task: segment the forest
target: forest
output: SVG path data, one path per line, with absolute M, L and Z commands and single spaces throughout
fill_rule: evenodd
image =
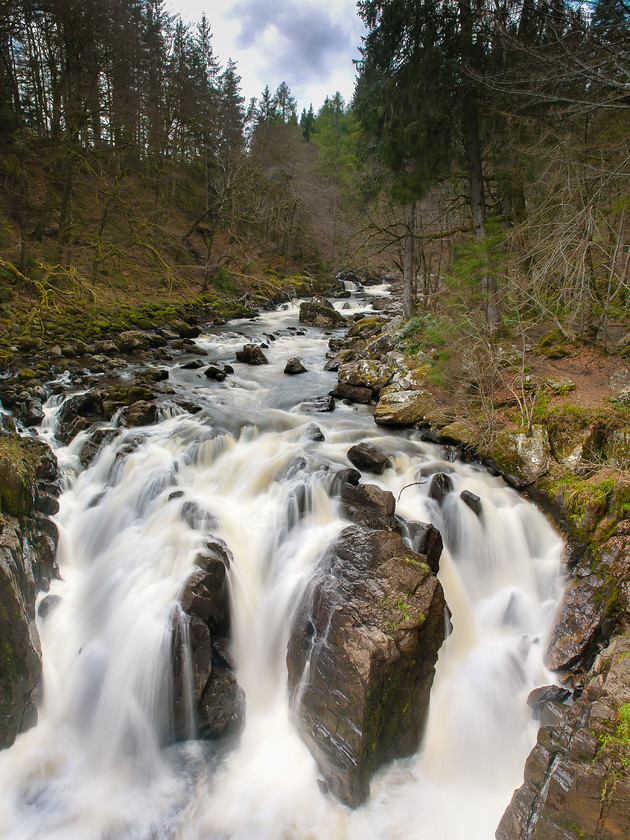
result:
M 352 102 L 332 92 L 319 110 L 298 106 L 286 82 L 245 103 L 236 62 L 222 63 L 208 17 L 191 26 L 169 13 L 163 0 L 5 0 L 0 7 L 0 290 L 6 327 L 23 302 L 42 331 L 49 312 L 114 304 L 122 298 L 222 295 L 248 301 L 284 286 L 287 277 L 332 277 L 341 269 L 362 267 L 397 268 L 405 277 L 404 314 L 437 326 L 438 344 L 457 334 L 486 347 L 498 336 L 544 322 L 572 340 L 605 342 L 609 324 L 627 319 L 629 262 L 630 6 L 625 0 L 602 0 L 581 4 L 560 0 L 360 0 L 357 10 L 367 27 Z

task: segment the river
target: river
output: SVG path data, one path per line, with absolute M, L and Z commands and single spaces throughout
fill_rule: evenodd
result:
M 48 401 L 42 435 L 52 442 L 66 478 L 58 516 L 60 578 L 50 586 L 59 603 L 39 625 L 44 661 L 44 693 L 37 724 L 0 755 L 0 837 L 12 840 L 460 840 L 490 840 L 515 787 L 521 784 L 524 761 L 535 741 L 537 724 L 525 700 L 534 687 L 554 681 L 541 662 L 544 642 L 559 589 L 562 542 L 538 510 L 478 465 L 447 461 L 442 448 L 422 441 L 416 430 L 390 431 L 375 425 L 367 407 L 338 403 L 334 413 L 306 414 L 300 407 L 305 398 L 330 391 L 337 375 L 323 371 L 329 335 L 315 328 L 299 329 L 295 303 L 247 322 L 212 329 L 196 340 L 211 362 L 230 362 L 236 371 L 221 383 L 208 381 L 199 371 L 181 369 L 181 356 L 167 364 L 173 389 L 201 403 L 203 410 L 193 416 L 165 397 L 157 426 L 122 430 L 86 470 L 77 459 L 81 437 L 64 448 L 54 438 L 59 396 Z M 390 456 L 392 466 L 369 480 L 399 497 L 397 512 L 408 519 L 434 522 L 446 542 L 439 575 L 452 613 L 452 631 L 441 650 L 424 741 L 417 755 L 384 768 L 373 780 L 368 804 L 352 811 L 320 791 L 317 768 L 290 721 L 285 661 L 291 609 L 329 543 L 346 525 L 329 490 L 333 471 L 348 466 L 347 449 L 356 442 L 370 441 Z M 247 724 L 237 741 L 169 743 L 171 617 L 174 604 L 209 529 L 231 549 L 232 644 L 237 676 L 247 698 Z M 246 341 L 266 341 L 269 366 L 253 367 L 234 363 L 235 352 Z M 428 483 L 416 483 L 421 476 L 447 470 L 455 487 L 441 506 L 427 496 Z M 476 516 L 458 496 L 464 488 L 481 497 L 482 515 Z M 308 489 L 305 516 L 295 517 L 295 481 Z M 308 372 L 294 377 L 282 373 L 287 358 L 300 356 Z M 192 524 L 181 514 L 186 501 L 205 513 Z M 314 440 L 309 425 L 316 421 L 326 439 Z

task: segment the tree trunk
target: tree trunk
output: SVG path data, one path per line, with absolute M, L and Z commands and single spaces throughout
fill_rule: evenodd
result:
M 486 216 L 485 199 L 477 103 L 475 91 L 468 91 L 465 95 L 462 107 L 464 140 L 465 144 L 470 194 L 470 203 L 474 236 L 477 243 L 483 248 L 486 236 L 485 231 Z M 483 295 L 486 324 L 489 335 L 494 336 L 498 331 L 500 324 L 496 279 L 486 270 L 481 279 L 481 290 Z
M 411 317 L 413 310 L 414 261 L 414 238 L 415 218 L 416 202 L 413 200 L 407 204 L 407 233 L 405 237 L 404 265 L 403 282 L 403 317 L 407 318 Z

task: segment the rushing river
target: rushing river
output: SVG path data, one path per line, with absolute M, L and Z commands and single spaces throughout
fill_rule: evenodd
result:
M 59 398 L 50 400 L 42 434 L 52 441 L 67 480 L 58 517 L 60 579 L 50 586 L 59 603 L 39 625 L 44 659 L 44 692 L 38 724 L 0 755 L 0 837 L 19 840 L 490 840 L 515 787 L 520 786 L 524 761 L 535 740 L 537 725 L 525 700 L 533 687 L 552 681 L 542 664 L 544 641 L 559 586 L 561 542 L 539 511 L 478 466 L 446 462 L 441 448 L 421 441 L 416 431 L 393 432 L 375 425 L 367 407 L 338 404 L 331 414 L 306 414 L 301 401 L 332 389 L 336 375 L 322 371 L 329 336 L 314 328 L 296 336 L 297 307 L 291 306 L 245 324 L 232 324 L 197 339 L 209 361 L 232 362 L 236 372 L 220 384 L 181 367 L 182 357 L 169 364 L 171 386 L 205 406 L 193 416 L 165 400 L 159 425 L 121 431 L 86 471 L 78 463 L 79 439 L 63 448 L 53 439 Z M 434 522 L 446 542 L 439 573 L 452 614 L 453 631 L 441 649 L 425 737 L 419 754 L 386 767 L 372 782 L 369 803 L 352 812 L 319 790 L 317 768 L 289 720 L 285 659 L 291 609 L 301 588 L 331 541 L 346 526 L 329 491 L 331 473 L 350 464 L 345 454 L 352 444 L 366 440 L 390 455 L 392 466 L 381 476 L 364 478 L 400 496 L 396 511 L 408 519 Z M 237 676 L 247 698 L 246 729 L 236 741 L 168 744 L 171 611 L 205 535 L 202 523 L 190 528 L 181 512 L 186 500 L 208 513 L 207 526 L 231 548 L 232 640 Z M 275 336 L 265 351 L 271 365 L 253 368 L 233 361 L 244 340 L 263 341 L 265 332 Z M 417 484 L 420 468 L 423 476 L 447 470 L 455 487 L 441 507 L 427 496 L 428 483 Z M 310 486 L 307 514 L 297 521 L 292 512 L 296 475 Z M 482 513 L 477 517 L 458 497 L 465 488 L 481 497 Z M 309 372 L 296 376 L 283 375 L 286 359 L 298 355 Z M 312 440 L 308 426 L 316 421 L 326 440 Z

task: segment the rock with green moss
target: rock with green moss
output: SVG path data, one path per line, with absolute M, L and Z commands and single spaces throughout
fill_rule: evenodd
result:
M 366 339 L 373 338 L 380 334 L 386 324 L 387 320 L 381 316 L 373 315 L 369 315 L 361 319 L 351 326 L 348 332 L 348 338 Z
M 482 457 L 487 464 L 498 471 L 514 486 L 518 488 L 523 488 L 532 484 L 549 470 L 550 448 L 546 429 L 541 425 L 532 426 L 531 435 L 508 428 L 501 430 L 490 445 L 481 450 Z
M 314 296 L 311 300 L 301 303 L 299 313 L 299 321 L 303 324 L 325 328 L 336 327 L 342 326 L 346 323 L 345 319 L 333 306 L 327 299 L 321 296 Z
M 406 426 L 418 423 L 432 424 L 435 420 L 441 417 L 442 413 L 435 399 L 429 392 L 421 390 L 388 390 L 381 392 L 379 401 L 376 407 L 374 417 L 375 422 L 380 425 Z
M 387 385 L 393 376 L 394 370 L 390 365 L 385 365 L 370 359 L 350 362 L 340 365 L 338 373 L 338 384 L 342 386 L 348 385 L 368 388 L 377 394 Z
M 370 778 L 379 767 L 397 757 L 413 754 L 417 750 L 426 716 L 437 655 L 444 638 L 444 597 L 440 583 L 430 570 L 427 557 L 411 551 L 397 534 L 352 525 L 343 531 L 322 562 L 293 619 L 287 657 L 289 684 L 294 696 L 298 726 L 334 796 L 354 808 L 368 797 Z M 307 661 L 309 665 L 307 685 L 301 683 Z

